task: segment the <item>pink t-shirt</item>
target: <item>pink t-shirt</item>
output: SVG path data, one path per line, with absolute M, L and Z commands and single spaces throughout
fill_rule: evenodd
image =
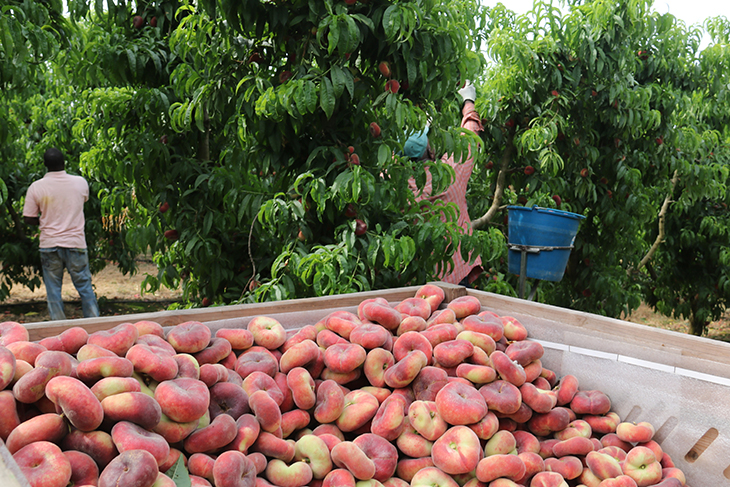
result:
M 88 200 L 89 192 L 88 184 L 83 177 L 68 174 L 64 171 L 49 171 L 43 178 L 31 184 L 26 195 L 23 216 L 40 218 L 40 248 L 62 247 L 67 248 L 87 248 L 84 230 L 85 220 L 83 210 L 84 203 Z
M 462 161 L 454 161 L 453 155 L 446 155 L 442 156 L 442 162 L 449 164 L 455 170 L 455 179 L 453 183 L 444 193 L 437 195 L 432 195 L 431 174 L 426 167 L 426 183 L 421 193 L 412 177 L 409 181 L 409 185 L 415 196 L 417 201 L 428 199 L 432 201 L 439 200 L 445 203 L 455 203 L 459 209 L 458 224 L 468 236 L 472 234 L 471 222 L 468 213 L 466 197 L 468 183 L 474 168 L 474 161 L 470 146 L 466 159 Z M 468 275 L 474 267 L 481 265 L 481 259 L 478 255 L 472 264 L 468 264 L 461 256 L 460 246 L 453 255 L 454 266 L 451 272 L 447 273 L 448 265 L 440 276 L 441 281 L 457 284 Z M 473 102 L 466 102 L 462 109 L 462 117 L 461 127 L 479 134 L 483 129 L 479 115 L 475 111 Z

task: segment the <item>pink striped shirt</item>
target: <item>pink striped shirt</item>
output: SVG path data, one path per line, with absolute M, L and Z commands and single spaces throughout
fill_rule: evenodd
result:
M 445 203 L 455 203 L 459 208 L 458 223 L 467 235 L 472 235 L 471 223 L 468 212 L 466 197 L 467 185 L 473 171 L 474 161 L 470 146 L 466 161 L 455 162 L 453 155 L 444 155 L 441 160 L 449 165 L 455 170 L 455 180 L 445 192 L 431 197 L 432 185 L 430 172 L 426 169 L 427 180 L 422 192 L 418 190 L 414 178 L 409 179 L 409 186 L 414 193 L 417 201 L 428 200 L 432 201 L 439 200 Z M 474 262 L 469 264 L 461 257 L 461 246 L 453 253 L 453 268 L 449 271 L 449 265 L 444 269 L 439 277 L 442 281 L 457 284 L 467 276 L 474 267 L 481 265 L 481 259 L 478 255 Z M 483 129 L 479 115 L 476 113 L 473 102 L 467 101 L 462 109 L 462 117 L 461 127 L 479 134 Z

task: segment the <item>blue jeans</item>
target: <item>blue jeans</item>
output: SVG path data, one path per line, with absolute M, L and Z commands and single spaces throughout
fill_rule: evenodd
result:
M 99 317 L 99 311 L 96 297 L 93 290 L 87 251 L 86 249 L 54 247 L 52 248 L 41 248 L 40 253 L 44 280 L 47 296 L 47 302 L 51 320 L 66 320 L 61 293 L 64 267 L 66 268 L 81 299 L 84 317 Z

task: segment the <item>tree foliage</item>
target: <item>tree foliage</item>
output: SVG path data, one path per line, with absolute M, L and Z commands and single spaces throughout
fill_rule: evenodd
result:
M 0 1 L 0 162 L 0 260 L 4 265 L 0 298 L 6 297 L 12 283 L 38 287 L 37 239 L 18 219 L 26 187 L 43 173 L 40 155 L 51 144 L 68 154 L 69 169 L 90 179 L 93 194 L 87 209 L 87 239 L 95 270 L 110 260 L 132 273 L 136 254 L 152 253 L 160 271 L 145 280 L 144 291 L 182 285 L 189 306 L 315 296 L 422 283 L 435 278 L 459 246 L 481 255 L 487 274 L 475 283 L 479 288 L 512 295 L 518 278 L 508 273 L 506 204 L 553 206 L 585 216 L 563 281 L 538 285 L 540 301 L 613 316 L 629 313 L 643 300 L 665 313 L 689 318 L 696 334 L 725 310 L 730 290 L 728 260 L 728 20 L 711 18 L 704 24 L 714 43 L 700 52 L 700 28 L 653 12 L 648 0 L 571 1 L 562 9 L 538 0 L 532 12 L 520 17 L 503 6 L 483 8 L 474 0 L 355 1 L 165 0 L 69 0 L 67 19 L 59 2 Z M 478 162 L 469 187 L 469 207 L 476 231 L 468 237 L 456 225 L 456 206 L 415 201 L 407 179 L 426 184 L 424 167 L 400 155 L 404 139 L 428 123 L 435 152 L 462 155 L 471 144 Z M 455 92 L 465 79 L 477 80 L 477 108 L 486 129 L 480 138 L 458 129 L 460 99 Z M 437 161 L 430 167 L 436 191 L 448 187 L 454 172 Z

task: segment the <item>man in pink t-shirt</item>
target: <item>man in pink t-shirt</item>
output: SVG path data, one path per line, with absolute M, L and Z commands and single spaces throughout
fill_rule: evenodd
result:
M 467 235 L 472 235 L 472 229 L 467 207 L 466 195 L 468 182 L 473 171 L 474 163 L 471 147 L 465 160 L 455 161 L 453 155 L 444 155 L 441 161 L 453 167 L 455 174 L 455 179 L 445 192 L 437 195 L 432 195 L 431 174 L 426 167 L 427 178 L 426 183 L 422 191 L 418 189 L 413 178 L 409 179 L 409 185 L 415 196 L 417 201 L 427 200 L 432 201 L 438 200 L 447 203 L 453 203 L 457 205 L 459 213 L 457 222 Z M 460 245 L 453 254 L 453 266 L 448 273 L 449 266 L 445 267 L 439 278 L 445 282 L 469 286 L 482 272 L 480 256 L 476 256 L 473 262 L 469 263 L 462 258 Z M 476 97 L 476 91 L 473 85 L 468 83 L 458 92 L 463 100 L 461 127 L 479 134 L 483 129 L 479 115 L 475 110 L 474 102 Z M 412 158 L 425 161 L 434 160 L 434 155 L 428 143 L 427 129 L 420 133 L 410 137 L 404 145 L 404 154 Z
M 65 316 L 61 292 L 64 268 L 66 268 L 81 299 L 84 318 L 99 316 L 98 304 L 92 287 L 84 228 L 85 223 L 83 207 L 89 196 L 89 186 L 84 178 L 66 173 L 64 156 L 58 149 L 50 148 L 44 154 L 44 163 L 48 171 L 43 178 L 31 184 L 27 191 L 23 213 L 25 224 L 40 226 L 40 253 L 49 311 L 52 320 L 64 320 Z

